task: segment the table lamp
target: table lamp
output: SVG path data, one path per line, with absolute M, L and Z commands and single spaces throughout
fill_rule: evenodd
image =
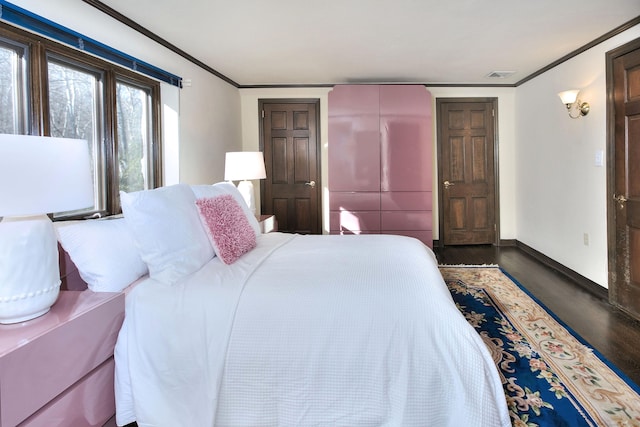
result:
M 253 184 L 250 180 L 266 178 L 266 174 L 263 153 L 261 152 L 227 152 L 225 159 L 225 180 L 229 181 L 240 180 L 237 187 L 252 213 L 255 214 L 256 210 Z
M 93 184 L 88 143 L 84 140 L 48 137 L 0 134 L 0 235 L 0 323 L 7 324 L 23 322 L 45 314 L 56 301 L 60 290 L 59 258 L 56 234 L 52 222 L 46 214 L 90 207 L 94 205 Z

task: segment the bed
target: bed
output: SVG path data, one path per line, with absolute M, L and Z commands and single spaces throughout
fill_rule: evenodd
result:
M 159 426 L 511 426 L 501 383 L 496 367 L 483 341 L 457 310 L 440 275 L 432 251 L 414 238 L 385 235 L 314 236 L 279 233 L 254 234 L 254 244 L 227 263 L 229 246 L 215 233 L 199 201 L 221 199 L 221 193 L 232 194 L 243 214 L 225 212 L 222 217 L 244 216 L 253 234 L 255 227 L 231 186 L 218 185 L 145 192 L 141 194 L 122 194 L 124 217 L 148 272 L 126 288 L 126 314 L 115 349 L 116 370 L 115 387 L 118 426 L 136 421 L 140 427 Z M 192 216 L 192 225 L 174 223 L 187 213 Z M 198 216 L 205 233 L 202 241 L 195 220 Z M 202 254 L 205 241 L 211 246 L 212 254 Z M 243 239 L 235 233 L 232 240 L 237 243 Z

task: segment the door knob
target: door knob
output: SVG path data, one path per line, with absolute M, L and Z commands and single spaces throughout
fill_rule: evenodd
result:
M 443 184 L 446 190 L 447 189 L 449 188 L 449 187 L 454 185 L 454 183 L 452 183 L 447 180 L 443 182 Z
M 315 181 L 309 181 L 311 182 L 306 182 L 305 185 L 310 187 L 313 188 L 317 185 L 316 184 Z
M 617 195 L 619 196 L 614 195 L 614 200 L 618 202 L 618 203 L 621 210 L 624 206 L 624 204 L 627 200 L 627 198 L 623 195 Z

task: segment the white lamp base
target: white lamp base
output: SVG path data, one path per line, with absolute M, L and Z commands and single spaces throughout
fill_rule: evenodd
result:
M 247 180 L 243 180 L 238 183 L 237 188 L 243 197 L 248 206 L 250 211 L 255 215 L 256 211 L 253 182 Z
M 0 224 L 0 324 L 18 323 L 38 317 L 48 312 L 58 298 L 60 286 L 59 262 L 56 235 L 49 217 L 41 216 L 4 218 Z

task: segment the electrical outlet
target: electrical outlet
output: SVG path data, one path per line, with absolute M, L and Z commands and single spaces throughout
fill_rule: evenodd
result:
M 594 161 L 594 165 L 597 167 L 602 167 L 604 164 L 604 151 L 600 149 L 599 149 L 595 151 Z
M 589 235 L 588 233 L 584 233 L 583 236 L 583 242 L 585 246 L 589 246 Z

